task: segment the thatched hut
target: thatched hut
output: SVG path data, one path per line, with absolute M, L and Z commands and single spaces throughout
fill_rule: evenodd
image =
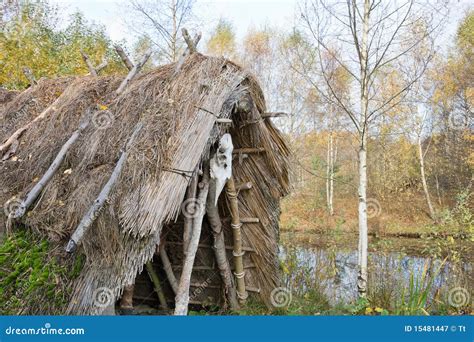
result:
M 72 256 L 64 251 L 67 244 L 68 252 L 85 255 L 86 261 L 80 276 L 71 282 L 72 296 L 66 314 L 99 314 L 135 283 L 132 300 L 158 306 L 158 293 L 162 305 L 174 306 L 177 287 L 188 286 L 189 304 L 231 306 L 229 292 L 237 293 L 239 302 L 243 303 L 247 293 L 268 303 L 271 291 L 278 286 L 278 240 L 279 200 L 288 193 L 288 148 L 281 134 L 271 122 L 262 91 L 254 77 L 229 60 L 193 53 L 180 64 L 170 64 L 139 75 L 131 81 L 123 92 L 116 91 L 124 79 L 118 76 L 90 76 L 40 80 L 37 84 L 18 94 L 4 94 L 0 110 L 0 190 L 0 202 L 5 204 L 6 215 L 0 218 L 1 227 L 9 231 L 19 223 L 38 231 L 61 248 L 64 260 Z M 233 144 L 231 176 L 220 196 L 208 164 L 225 149 L 219 145 L 227 132 Z M 190 283 L 182 285 L 180 281 L 195 231 L 196 222 L 202 223 Z M 226 263 L 232 271 L 231 279 L 226 279 L 225 269 Z M 213 193 L 216 198 L 216 210 L 211 218 Z M 208 196 L 199 201 L 204 189 L 208 189 Z M 207 217 L 199 217 L 205 213 L 202 206 L 207 208 Z

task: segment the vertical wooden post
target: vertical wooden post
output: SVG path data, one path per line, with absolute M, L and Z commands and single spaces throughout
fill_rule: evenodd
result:
M 243 263 L 243 256 L 244 252 L 242 248 L 241 224 L 240 219 L 239 212 L 237 195 L 235 183 L 233 176 L 232 175 L 226 184 L 226 191 L 229 202 L 229 207 L 231 215 L 231 225 L 233 232 L 233 241 L 234 247 L 233 252 L 235 267 L 234 274 L 236 278 L 237 288 L 237 296 L 241 305 L 245 304 L 248 294 L 246 291 L 244 278 L 245 274 Z

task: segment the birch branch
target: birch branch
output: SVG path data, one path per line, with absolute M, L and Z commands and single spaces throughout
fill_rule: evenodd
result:
M 95 77 L 97 77 L 97 73 L 95 69 L 90 60 L 90 58 L 85 52 L 81 50 L 81 55 L 83 60 L 87 66 L 91 75 Z
M 118 179 L 120 175 L 131 148 L 135 140 L 143 126 L 142 123 L 138 123 L 129 139 L 125 148 L 122 152 L 120 157 L 109 179 L 92 205 L 86 214 L 82 219 L 69 241 L 65 250 L 69 253 L 74 252 L 81 241 L 84 235 L 96 219 L 101 209 L 107 200 L 111 191 Z
M 187 43 L 187 47 L 181 56 L 176 66 L 175 73 L 176 74 L 179 72 L 187 56 L 191 54 L 189 46 L 191 46 Z M 194 47 L 194 52 L 196 52 L 196 49 L 202 35 L 199 31 L 194 37 L 194 39 L 191 45 L 193 47 Z M 186 33 L 189 40 L 189 35 L 186 29 Z
M 25 76 L 29 81 L 32 86 L 37 84 L 37 82 L 32 71 L 27 67 L 23 67 L 23 72 Z
M 22 203 L 15 216 L 15 217 L 19 218 L 23 216 L 39 195 L 52 178 L 59 168 L 71 146 L 76 142 L 80 135 L 83 130 L 88 127 L 90 121 L 88 121 L 81 124 L 77 130 L 75 130 L 71 136 L 62 147 L 47 171 L 35 186 L 31 190 L 27 195 L 25 199 Z
M 139 62 L 139 63 L 135 65 L 122 82 L 119 87 L 116 91 L 117 96 L 118 95 L 122 93 L 128 85 L 135 77 L 143 67 L 151 56 L 152 52 L 150 49 L 143 57 Z
M 174 293 L 177 294 L 178 290 L 178 283 L 173 271 L 171 263 L 168 256 L 164 245 L 159 246 L 159 252 L 163 267 L 169 282 L 171 286 Z
M 129 58 L 123 49 L 120 45 L 116 45 L 114 46 L 117 53 L 120 57 L 123 62 L 129 71 L 133 69 L 134 67 L 134 65 Z

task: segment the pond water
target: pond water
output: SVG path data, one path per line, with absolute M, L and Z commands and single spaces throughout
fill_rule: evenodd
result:
M 291 287 L 293 292 L 304 292 L 308 288 L 317 286 L 319 290 L 323 292 L 331 305 L 353 302 L 357 297 L 358 254 L 356 250 L 333 250 L 329 248 L 313 247 L 288 247 L 280 246 L 280 257 L 286 268 L 286 286 Z M 403 290 L 408 288 L 412 276 L 414 284 L 425 287 L 431 285 L 431 298 L 437 293 L 446 293 L 452 288 L 472 284 L 473 268 L 471 262 L 463 262 L 456 265 L 437 259 L 433 259 L 393 252 L 371 252 L 369 256 L 369 291 L 378 291 L 378 295 L 393 296 L 398 296 Z

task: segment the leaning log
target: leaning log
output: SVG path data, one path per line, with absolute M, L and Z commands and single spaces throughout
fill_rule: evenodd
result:
M 149 276 L 152 281 L 154 288 L 159 300 L 161 308 L 165 310 L 168 310 L 168 308 L 165 296 L 161 286 L 161 283 L 158 276 L 153 267 L 153 265 L 150 261 L 146 263 L 146 268 Z
M 126 77 L 122 82 L 116 91 L 117 95 L 122 93 L 126 88 L 128 85 L 135 77 L 143 67 L 151 56 L 152 52 L 150 49 L 137 64 L 130 71 Z
M 216 203 L 216 180 L 212 179 L 210 180 L 209 194 L 206 205 L 207 218 L 213 234 L 214 240 L 213 248 L 218 268 L 223 282 L 226 298 L 230 306 L 231 310 L 237 310 L 239 307 L 231 269 L 226 253 L 224 233 L 218 210 Z
M 129 58 L 123 49 L 120 45 L 114 45 L 114 47 L 117 53 L 120 57 L 123 62 L 129 71 L 133 69 L 134 67 L 134 65 Z
M 164 243 L 162 243 L 159 248 L 159 252 L 163 267 L 169 282 L 174 293 L 177 294 L 178 290 L 178 283 L 173 271 L 172 266 L 166 251 Z
M 27 195 L 25 199 L 20 206 L 19 211 L 15 217 L 22 217 L 37 198 L 44 188 L 49 182 L 59 168 L 67 153 L 71 147 L 76 141 L 79 137 L 82 131 L 89 125 L 89 121 L 86 121 L 80 125 L 78 129 L 74 131 L 70 137 L 62 147 L 52 163 L 46 172 L 34 187 L 30 191 Z
M 190 239 L 191 239 L 192 231 L 193 219 L 189 215 L 185 215 L 184 219 L 183 240 L 183 255 L 186 256 L 187 251 Z M 185 197 L 188 201 L 196 198 L 197 190 L 197 178 L 198 176 L 196 171 L 193 176 L 187 189 L 186 195 Z
M 0 146 L 0 156 L 2 156 L 9 147 L 16 142 L 17 142 L 21 135 L 27 130 L 35 123 L 45 118 L 51 111 L 56 110 L 55 106 L 58 102 L 59 98 L 57 100 L 46 109 L 31 121 L 27 124 L 18 129 L 1 145 Z
M 88 68 L 89 72 L 92 76 L 97 77 L 97 72 L 92 63 L 89 56 L 83 51 L 81 49 L 81 55 L 83 60 Z
M 81 241 L 84 235 L 96 219 L 100 210 L 107 200 L 111 190 L 112 190 L 120 175 L 131 148 L 135 140 L 143 126 L 142 123 L 138 123 L 129 139 L 125 148 L 122 152 L 120 157 L 109 179 L 92 205 L 86 214 L 82 219 L 69 241 L 65 250 L 69 253 L 74 252 Z
M 190 282 L 195 258 L 198 248 L 201 232 L 203 219 L 205 212 L 204 206 L 198 213 L 197 217 L 193 218 L 193 222 L 192 237 L 190 241 L 183 266 L 177 293 L 175 299 L 175 308 L 174 315 L 187 315 L 188 310 Z M 200 184 L 200 189 L 197 201 L 200 203 L 206 203 L 209 190 L 209 167 L 207 166 L 204 171 L 201 183 Z

